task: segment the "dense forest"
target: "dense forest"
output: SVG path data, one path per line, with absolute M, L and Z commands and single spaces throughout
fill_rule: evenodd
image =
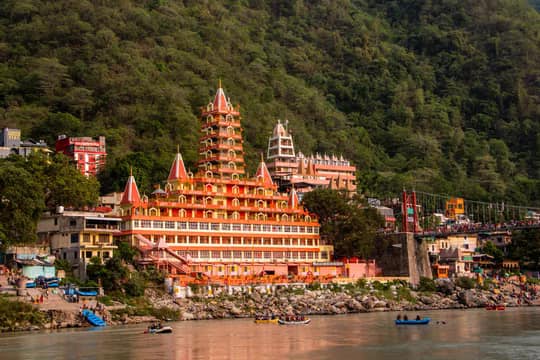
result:
M 404 187 L 458 195 L 473 199 L 540 204 L 540 15 L 524 0 L 391 0 L 214 0 L 3 0 L 0 4 L 0 126 L 20 127 L 25 138 L 43 139 L 52 145 L 58 134 L 108 137 L 108 167 L 100 177 L 102 192 L 122 190 L 131 165 L 142 191 L 150 191 L 152 184 L 164 180 L 178 144 L 189 167 L 197 158 L 198 117 L 201 107 L 213 96 L 219 77 L 231 102 L 241 104 L 248 164 L 253 168 L 277 119 L 288 119 L 299 151 L 343 154 L 357 165 L 360 192 L 381 197 L 395 193 Z

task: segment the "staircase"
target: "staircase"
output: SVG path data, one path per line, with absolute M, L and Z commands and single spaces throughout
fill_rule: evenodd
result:
M 139 262 L 151 263 L 159 267 L 165 265 L 176 269 L 179 274 L 189 274 L 191 270 L 188 259 L 179 255 L 173 251 L 169 249 L 164 241 L 160 241 L 157 245 L 140 234 L 136 234 L 135 237 L 138 241 L 136 245 L 137 249 L 141 252 L 142 258 Z

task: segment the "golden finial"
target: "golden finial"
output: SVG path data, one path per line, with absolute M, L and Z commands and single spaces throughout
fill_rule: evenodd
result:
M 179 153 L 179 144 L 177 144 L 177 153 Z
M 260 155 L 261 159 L 261 162 L 264 162 L 263 154 L 261 151 Z
M 222 88 L 221 78 L 219 78 L 218 83 L 218 88 Z
M 130 176 L 133 176 L 132 171 L 132 166 L 130 166 Z

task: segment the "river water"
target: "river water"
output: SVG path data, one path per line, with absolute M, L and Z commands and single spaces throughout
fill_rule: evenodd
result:
M 467 310 L 457 310 L 422 312 L 420 316 L 430 316 L 433 322 L 426 326 L 395 326 L 392 322 L 397 313 L 376 313 L 312 317 L 312 323 L 306 326 L 283 326 L 267 324 L 256 324 L 250 319 L 180 322 L 168 323 L 174 330 L 173 334 L 143 335 L 144 325 L 8 334 L 0 334 L 0 359 L 130 359 L 311 359 L 435 359 L 451 359 L 455 360 L 478 359 L 540 359 L 540 308 L 509 309 L 505 311 Z M 409 318 L 417 315 L 409 312 Z

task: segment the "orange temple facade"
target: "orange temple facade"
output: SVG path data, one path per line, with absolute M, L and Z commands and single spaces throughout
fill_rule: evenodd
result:
M 121 212 L 122 222 L 120 239 L 129 242 L 141 251 L 140 262 L 144 264 L 152 264 L 172 275 L 193 274 L 216 277 L 224 276 L 293 275 L 301 276 L 334 274 L 337 269 L 331 261 L 333 246 L 321 244 L 318 219 L 306 211 L 299 203 L 298 196 L 294 188 L 287 196 L 279 193 L 262 158 L 254 178 L 246 178 L 245 170 L 241 118 L 238 106 L 233 107 L 220 85 L 213 100 L 201 112 L 198 170 L 193 173 L 186 170 L 181 154 L 177 152 L 164 188 L 155 190 L 150 197 L 140 196 L 134 176 L 129 177 L 121 202 Z

